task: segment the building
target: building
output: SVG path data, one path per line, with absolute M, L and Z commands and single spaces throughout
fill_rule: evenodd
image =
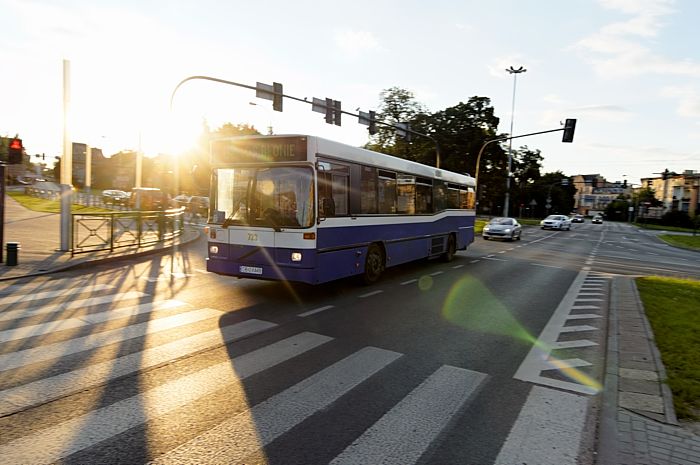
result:
M 700 186 L 700 171 L 694 170 L 686 170 L 681 174 L 679 174 L 666 170 L 658 177 L 641 179 L 641 184 L 643 188 L 650 188 L 654 190 L 654 197 L 663 203 L 661 214 L 665 213 L 669 211 L 683 211 L 692 217 L 700 213 L 700 200 L 699 196 Z
M 607 182 L 605 178 L 598 174 L 589 174 L 587 175 L 576 175 L 572 177 L 572 182 L 576 190 L 574 202 L 574 209 L 576 213 L 589 216 L 604 212 L 608 205 L 622 194 L 629 194 L 628 190 L 625 185 L 619 182 Z

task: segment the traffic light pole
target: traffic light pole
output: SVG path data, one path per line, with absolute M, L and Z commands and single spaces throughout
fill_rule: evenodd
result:
M 427 138 L 434 142 L 436 149 L 436 167 L 439 168 L 441 159 L 440 149 L 438 141 L 432 136 L 415 131 L 407 127 L 400 127 L 393 124 L 375 120 L 365 122 L 366 116 L 362 114 L 355 114 L 341 109 L 341 102 L 330 99 L 323 100 L 314 98 L 313 101 L 284 94 L 282 84 L 276 82 L 271 86 L 267 84 L 259 83 L 255 86 L 240 83 L 208 76 L 199 75 L 188 77 L 179 82 L 172 92 L 170 100 L 170 110 L 172 111 L 174 98 L 177 91 L 182 85 L 191 80 L 206 80 L 225 84 L 257 91 L 255 96 L 266 99 L 273 100 L 273 109 L 276 111 L 282 111 L 282 100 L 285 98 L 312 105 L 312 110 L 326 113 L 326 122 L 340 126 L 340 116 L 343 114 L 357 118 L 361 124 L 367 124 L 371 125 L 380 124 L 397 130 Z M 369 113 L 373 116 L 373 112 Z
M 485 148 L 491 143 L 507 141 L 511 140 L 530 136 L 543 134 L 568 130 L 569 128 L 567 125 L 567 127 L 550 130 L 531 133 L 525 134 L 509 137 L 507 136 L 495 138 L 487 141 L 483 143 L 478 154 L 476 162 L 475 171 L 475 180 L 476 188 L 475 195 L 478 203 L 478 190 L 479 184 L 478 180 L 479 176 L 479 172 L 480 160 Z M 510 176 L 510 171 L 507 175 Z M 572 136 L 573 139 L 573 133 Z

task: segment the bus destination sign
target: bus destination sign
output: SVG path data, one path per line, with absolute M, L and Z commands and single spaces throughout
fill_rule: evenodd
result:
M 281 137 L 264 139 L 248 138 L 237 139 L 233 138 L 214 140 L 211 145 L 211 164 L 254 163 L 269 163 L 302 161 L 306 160 L 307 142 L 306 137 Z

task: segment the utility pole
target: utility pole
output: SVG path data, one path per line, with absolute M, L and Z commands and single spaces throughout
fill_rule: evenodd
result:
M 527 71 L 524 67 L 520 66 L 517 70 L 512 66 L 505 71 L 513 75 L 513 82 L 512 105 L 511 115 L 510 134 L 508 156 L 506 187 L 503 216 L 508 217 L 509 215 L 510 191 L 512 163 L 512 142 L 514 118 L 516 89 L 517 75 Z

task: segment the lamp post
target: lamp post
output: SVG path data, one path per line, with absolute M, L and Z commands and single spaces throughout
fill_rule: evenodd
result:
M 508 217 L 509 215 L 510 191 L 512 160 L 512 138 L 509 142 L 506 188 L 503 216 Z M 513 75 L 514 80 L 513 81 L 512 106 L 511 114 L 510 135 L 513 135 L 514 114 L 516 89 L 517 75 L 528 71 L 522 66 L 516 69 L 512 66 L 505 71 Z

